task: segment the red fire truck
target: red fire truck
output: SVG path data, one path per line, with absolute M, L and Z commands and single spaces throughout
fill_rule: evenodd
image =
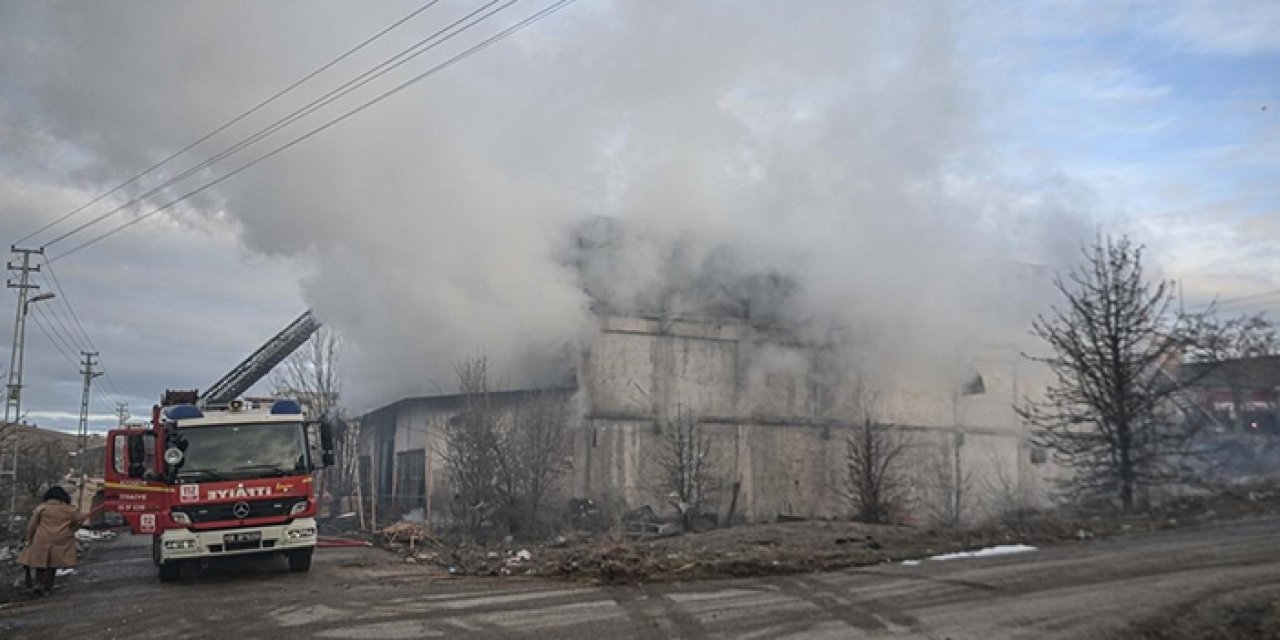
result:
M 307 419 L 297 401 L 249 402 L 234 399 L 223 406 L 198 404 L 196 391 L 169 391 L 154 409 L 148 427 L 108 431 L 105 472 L 104 510 L 120 514 L 135 534 L 152 535 L 152 554 L 162 582 L 178 579 L 183 564 L 243 554 L 284 554 L 292 571 L 308 571 L 317 539 L 316 519 L 317 503 L 313 472 L 333 462 L 332 434 L 328 423 Z

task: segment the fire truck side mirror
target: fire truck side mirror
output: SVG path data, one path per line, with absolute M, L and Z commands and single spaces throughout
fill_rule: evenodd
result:
M 322 465 L 325 467 L 333 466 L 335 462 L 332 423 L 328 420 L 322 420 L 320 423 L 320 441 Z
M 128 435 L 128 476 L 131 478 L 141 478 L 145 476 L 146 472 L 145 459 L 146 461 L 146 445 L 143 434 L 138 433 Z

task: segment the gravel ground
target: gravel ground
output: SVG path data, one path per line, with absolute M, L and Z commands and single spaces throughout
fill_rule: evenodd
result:
M 1259 586 L 1238 585 L 1208 597 L 1195 599 L 1182 603 L 1115 635 L 1116 640 L 1120 638 L 1132 638 L 1136 640 L 1280 640 L 1280 586 L 1272 585 Z
M 965 640 L 995 638 L 1058 639 L 1132 637 L 1158 629 L 1134 625 L 1192 610 L 1195 602 L 1217 611 L 1216 598 L 1280 584 L 1280 519 L 1212 525 L 1092 540 L 1003 557 L 881 565 L 820 573 L 621 586 L 509 576 L 494 578 L 451 577 L 437 565 L 413 563 L 375 548 L 322 549 L 310 574 L 291 574 L 279 559 L 251 559 L 190 572 L 180 583 L 160 584 L 149 559 L 147 540 L 128 537 L 94 546 L 81 569 L 52 597 L 0 605 L 0 638 L 272 638 L 418 638 L 423 637 L 607 639 L 834 638 L 881 637 Z M 1227 622 L 1226 633 L 1248 628 L 1249 606 Z

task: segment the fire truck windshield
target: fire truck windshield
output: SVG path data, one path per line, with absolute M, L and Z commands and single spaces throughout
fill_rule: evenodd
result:
M 183 429 L 182 434 L 187 443 L 184 458 L 178 471 L 179 477 L 193 479 L 262 477 L 289 474 L 308 471 L 309 463 L 305 431 L 301 424 L 260 424 L 240 424 Z

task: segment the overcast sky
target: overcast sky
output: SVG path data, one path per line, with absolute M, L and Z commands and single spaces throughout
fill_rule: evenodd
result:
M 760 249 L 761 262 L 809 261 L 811 297 L 892 295 L 865 282 L 845 289 L 829 275 L 863 273 L 872 262 L 841 262 L 854 251 L 901 271 L 942 297 L 949 285 L 931 254 L 970 252 L 1057 265 L 1094 232 L 1127 233 L 1150 246 L 1156 273 L 1182 280 L 1191 303 L 1280 290 L 1280 2 L 1182 2 L 969 2 L 709 2 L 578 0 L 558 13 L 192 198 L 52 264 L 66 296 L 39 303 L 29 333 L 24 408 L 37 423 L 71 429 L 79 406 L 80 380 L 73 362 L 85 339 L 51 340 L 44 331 L 76 333 L 68 300 L 108 369 L 91 406 L 98 429 L 112 424 L 117 399 L 142 416 L 165 388 L 205 387 L 309 306 L 347 335 L 346 396 L 353 411 L 446 386 L 453 359 L 483 349 L 520 376 L 534 370 L 525 353 L 569 339 L 581 329 L 586 301 L 558 259 L 566 227 L 587 216 L 616 216 L 650 228 L 728 237 Z M 422 2 L 140 1 L 66 2 L 0 0 L 0 242 L 14 243 L 252 107 L 417 8 Z M 442 0 L 364 49 L 133 186 L 25 242 L 39 247 L 193 165 L 485 4 Z M 227 172 L 425 70 L 552 1 L 522 0 L 508 10 L 255 146 L 48 248 L 54 257 Z M 0 326 L 10 326 L 15 297 L 0 299 Z M 655 270 L 655 260 L 635 259 L 633 272 Z M 1237 308 L 1276 306 L 1279 294 Z

